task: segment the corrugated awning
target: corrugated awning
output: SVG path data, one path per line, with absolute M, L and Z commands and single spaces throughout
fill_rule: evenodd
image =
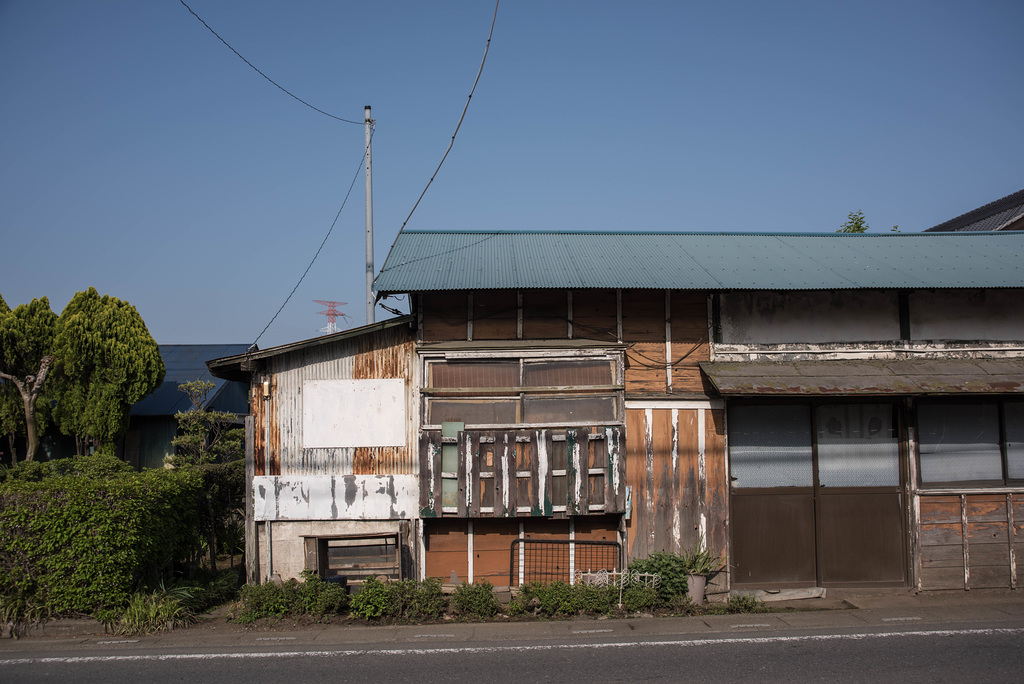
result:
M 722 395 L 920 395 L 947 394 L 1024 393 L 1024 358 L 1002 359 L 921 359 L 777 362 L 702 362 L 698 364 Z

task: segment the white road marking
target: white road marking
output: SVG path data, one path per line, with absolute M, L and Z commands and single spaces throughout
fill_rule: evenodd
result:
M 135 639 L 136 640 L 107 640 L 95 642 L 98 644 L 102 644 L 104 645 L 111 644 L 119 644 L 134 643 L 138 643 L 139 640 Z
M 457 636 L 454 634 L 416 634 L 413 638 L 429 638 L 433 637 L 450 638 L 454 638 Z
M 260 637 L 256 638 L 256 641 L 277 641 L 290 640 L 294 640 L 298 637 L 291 636 L 293 637 Z
M 612 629 L 592 629 L 590 630 L 572 630 L 571 633 L 574 634 L 582 634 L 605 633 L 609 633 L 613 631 Z
M 884 618 L 881 620 L 887 622 L 904 621 L 914 621 L 923 619 L 921 617 L 913 616 L 907 617 L 900 617 Z
M 235 659 L 288 657 L 293 658 L 318 657 L 337 657 L 470 654 L 640 647 L 701 647 L 708 646 L 876 639 L 893 637 L 938 636 L 949 637 L 979 635 L 1024 634 L 1024 628 L 991 628 L 985 629 L 944 630 L 822 635 L 785 636 L 682 640 L 510 646 L 347 650 L 330 651 L 254 652 L 191 654 L 115 655 L 2 659 L 0 666 L 32 664 L 80 664 L 87 663 Z
M 731 629 L 742 628 L 765 627 L 770 627 L 770 624 L 766 623 L 753 623 L 749 624 L 745 624 L 731 625 L 730 627 Z

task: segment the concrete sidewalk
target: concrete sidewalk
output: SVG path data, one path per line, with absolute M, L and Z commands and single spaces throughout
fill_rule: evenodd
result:
M 56 621 L 31 630 L 25 638 L 0 640 L 0 653 L 9 655 L 32 649 L 59 652 L 88 648 L 205 649 L 249 647 L 270 650 L 301 647 L 305 649 L 343 645 L 418 644 L 425 647 L 452 646 L 468 643 L 506 643 L 529 640 L 556 640 L 591 637 L 605 639 L 686 635 L 848 629 L 852 631 L 889 626 L 893 631 L 977 623 L 1024 627 L 1024 592 L 1005 590 L 983 590 L 917 593 L 905 590 L 828 590 L 822 598 L 786 600 L 767 603 L 772 612 L 681 617 L 580 618 L 560 620 L 550 619 L 518 622 L 510 620 L 477 623 L 450 621 L 435 624 L 378 626 L 361 624 L 323 624 L 299 625 L 289 620 L 253 627 L 229 623 L 223 616 L 205 616 L 198 625 L 168 633 L 139 637 L 123 637 L 104 633 L 102 624 L 92 620 Z

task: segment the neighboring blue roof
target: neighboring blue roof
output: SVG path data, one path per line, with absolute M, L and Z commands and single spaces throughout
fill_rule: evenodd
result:
M 1024 216 L 1024 189 L 1023 189 L 928 229 L 926 232 L 973 231 L 990 231 L 1003 230 L 1020 225 L 1020 221 Z
M 247 413 L 247 388 L 243 383 L 231 382 L 212 376 L 205 361 L 246 352 L 247 344 L 212 345 L 158 345 L 166 370 L 165 378 L 153 393 L 131 407 L 130 416 L 171 416 L 191 408 L 191 404 L 186 394 L 178 389 L 178 385 L 187 382 L 201 380 L 212 382 L 215 386 L 207 396 L 207 408 L 241 414 Z
M 823 234 L 560 232 L 464 232 L 404 231 L 399 234 L 374 285 L 379 294 L 438 290 L 608 288 L 722 290 L 808 290 L 823 289 L 1024 287 L 1024 232 L 952 233 Z

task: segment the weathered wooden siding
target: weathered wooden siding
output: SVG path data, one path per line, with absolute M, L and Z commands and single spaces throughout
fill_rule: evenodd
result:
M 625 468 L 622 451 L 623 431 L 620 426 L 603 426 L 592 428 L 571 428 L 563 432 L 549 430 L 493 431 L 466 430 L 458 432 L 458 470 L 446 478 L 457 482 L 457 505 L 446 509 L 442 504 L 442 443 L 444 439 L 439 432 L 424 432 L 419 440 L 420 513 L 424 518 L 439 517 L 446 514 L 463 518 L 560 517 L 623 512 L 625 508 Z M 556 445 L 565 452 L 565 464 L 557 464 L 553 457 Z
M 643 558 L 656 551 L 679 552 L 695 545 L 702 537 L 714 554 L 726 553 L 728 534 L 727 523 L 728 481 L 725 457 L 724 410 L 707 408 L 631 408 L 627 410 L 626 482 L 631 494 L 631 510 L 626 524 L 629 559 Z
M 707 298 L 705 294 L 685 291 L 639 290 L 512 291 L 420 293 L 421 335 L 424 342 L 463 340 L 500 340 L 583 339 L 626 343 L 625 387 L 627 395 L 705 395 L 705 389 L 698 363 L 709 359 Z
M 1016 564 L 1024 545 L 1021 516 L 1024 516 L 1024 493 L 1013 493 L 920 495 L 920 570 L 919 585 L 921 589 L 1017 588 Z
M 416 385 L 413 332 L 405 327 L 393 327 L 356 338 L 299 350 L 271 358 L 267 369 L 257 373 L 253 389 L 253 414 L 256 418 L 254 454 L 256 475 L 308 476 L 416 474 L 418 396 Z M 396 378 L 406 380 L 406 446 L 393 447 L 303 448 L 303 384 L 311 380 L 372 379 Z M 262 379 L 270 382 L 270 397 L 263 398 Z M 265 429 L 266 439 L 262 445 L 258 443 Z M 265 464 L 261 470 L 260 457 L 262 453 Z

